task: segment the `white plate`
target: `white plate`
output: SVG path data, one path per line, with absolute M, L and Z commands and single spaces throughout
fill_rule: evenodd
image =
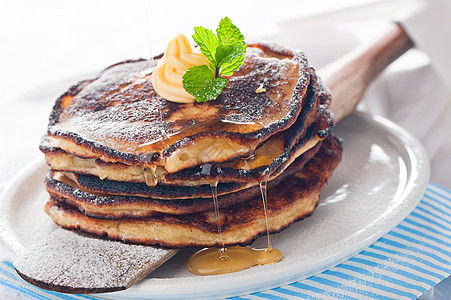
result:
M 105 298 L 124 299 L 226 297 L 259 291 L 275 287 L 302 279 L 332 267 L 345 260 L 368 246 L 404 219 L 415 207 L 423 194 L 429 178 L 429 166 L 426 154 L 420 144 L 412 136 L 396 125 L 380 117 L 357 112 L 342 123 L 335 129 L 335 133 L 343 138 L 344 144 L 343 160 L 332 177 L 328 185 L 321 194 L 321 200 L 313 216 L 297 223 L 280 233 L 272 236 L 273 246 L 282 251 L 285 259 L 274 265 L 260 266 L 236 273 L 224 275 L 202 277 L 190 274 L 184 265 L 192 251 L 186 250 L 182 251 L 152 274 L 136 285 L 124 291 L 97 295 Z M 38 162 L 20 174 L 4 195 L 0 210 L 1 235 L 4 243 L 12 252 L 12 258 L 38 241 L 57 227 L 42 211 L 42 206 L 47 197 L 42 182 L 47 169 L 43 162 Z M 260 238 L 253 244 L 257 247 L 265 247 L 265 238 Z

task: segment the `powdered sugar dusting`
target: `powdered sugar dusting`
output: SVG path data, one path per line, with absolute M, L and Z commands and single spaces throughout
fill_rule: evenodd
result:
M 229 84 L 215 101 L 204 103 L 177 104 L 164 100 L 156 94 L 150 79 L 153 69 L 150 61 L 142 60 L 120 63 L 105 70 L 98 78 L 87 83 L 75 94 L 55 107 L 48 131 L 50 135 L 71 137 L 78 143 L 88 142 L 93 149 L 110 149 L 131 155 L 139 155 L 138 146 L 144 144 L 159 148 L 146 147 L 147 153 L 160 152 L 166 148 L 155 142 L 174 134 L 195 123 L 201 124 L 210 117 L 230 122 L 243 123 L 258 123 L 268 127 L 278 127 L 282 129 L 287 125 L 287 121 L 294 119 L 299 111 L 299 99 L 292 97 L 293 89 L 298 81 L 308 85 L 308 78 L 302 77 L 307 72 L 305 62 L 300 62 L 289 53 L 285 55 L 267 49 L 263 50 L 255 47 L 249 47 L 243 66 L 229 80 Z M 262 83 L 265 88 L 266 93 L 254 93 Z M 205 126 L 197 129 L 204 132 L 210 132 L 211 128 Z M 222 129 L 215 133 L 220 136 L 229 134 Z M 253 138 L 257 132 L 251 132 L 248 138 Z M 272 130 L 266 130 L 269 136 Z M 198 112 L 202 107 L 202 113 Z
M 253 122 L 260 123 L 264 122 L 268 125 L 277 120 L 287 117 L 291 117 L 293 102 L 288 100 L 292 97 L 294 87 L 298 81 L 299 69 L 298 62 L 290 57 L 279 57 L 267 56 L 260 48 L 248 48 L 242 68 L 229 79 L 229 84 L 224 88 L 223 93 L 217 98 L 224 104 L 221 108 L 219 113 L 222 119 L 232 122 Z M 256 93 L 256 90 L 261 86 L 265 88 L 265 93 Z
M 16 270 L 33 281 L 38 282 L 45 287 L 69 292 L 92 291 L 104 291 L 124 289 L 134 284 L 175 254 L 177 250 L 162 249 L 148 246 L 127 244 L 115 241 L 94 238 L 63 229 L 58 229 L 41 242 L 32 248 L 14 263 Z

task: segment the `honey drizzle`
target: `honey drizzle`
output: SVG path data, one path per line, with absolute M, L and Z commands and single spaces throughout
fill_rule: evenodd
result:
M 270 239 L 268 218 L 267 215 L 267 194 L 266 190 L 267 182 L 267 178 L 259 184 L 260 186 L 265 216 L 268 245 L 267 249 L 256 249 L 249 247 L 233 246 L 228 249 L 225 247 L 222 235 L 217 194 L 217 187 L 218 181 L 211 184 L 212 196 L 214 204 L 218 235 L 218 244 L 222 246 L 219 249 L 219 258 L 215 248 L 206 248 L 198 252 L 191 257 L 188 263 L 188 267 L 191 272 L 198 275 L 210 275 L 230 273 L 243 270 L 251 267 L 257 265 L 271 264 L 279 262 L 282 258 L 282 253 L 278 250 L 272 248 Z M 155 70 L 155 61 L 152 53 L 151 34 L 151 28 L 148 3 L 145 0 L 145 12 L 146 18 L 148 39 L 152 66 Z M 145 171 L 146 183 L 152 187 L 156 183 L 155 168 L 151 167 L 151 174 Z M 168 136 L 164 127 L 161 130 L 161 140 L 156 141 L 168 145 L 170 136 Z M 147 146 L 154 144 L 155 142 L 140 144 L 137 150 L 145 150 Z M 231 123 L 234 125 L 250 125 L 246 123 L 242 124 L 221 120 L 219 121 L 223 123 Z M 159 111 L 160 125 L 163 121 L 160 106 Z M 264 124 L 251 122 L 251 125 L 259 125 L 263 128 Z M 253 159 L 254 153 L 245 159 Z M 182 132 L 176 132 L 176 136 Z
M 241 129 L 245 133 L 261 130 L 264 126 L 263 124 L 252 122 L 243 123 L 237 122 L 232 122 L 217 118 L 207 119 L 191 125 L 187 125 L 173 132 L 166 132 L 164 128 L 161 128 L 162 136 L 160 139 L 154 140 L 140 144 L 135 150 L 144 153 L 156 150 L 163 150 L 174 143 L 188 136 L 191 136 L 201 132 L 214 131 L 218 131 L 239 132 Z M 251 137 L 249 141 L 249 147 L 258 145 L 261 140 L 259 133 L 256 133 L 255 137 Z M 159 119 L 160 124 L 163 124 L 162 114 L 159 106 Z
M 199 251 L 192 256 L 188 262 L 187 268 L 194 274 L 199 275 L 214 275 L 230 273 L 244 270 L 257 265 L 273 264 L 279 262 L 283 256 L 281 252 L 277 249 L 272 248 L 270 234 L 267 205 L 267 182 L 270 172 L 269 168 L 264 171 L 266 177 L 260 184 L 261 193 L 266 225 L 267 241 L 268 245 L 266 249 L 255 249 L 250 247 L 234 246 L 225 248 L 221 228 L 218 202 L 217 195 L 217 187 L 218 181 L 211 184 L 212 196 L 214 203 L 217 226 L 218 242 L 219 248 L 206 248 Z
M 149 15 L 149 6 L 148 1 L 144 1 L 145 7 L 145 13 L 147 28 L 147 33 L 148 43 L 150 55 L 150 59 L 152 66 L 152 71 L 153 73 L 156 67 L 155 61 L 155 57 L 152 50 L 152 37 L 151 39 L 152 34 L 151 29 L 152 29 L 151 18 Z M 166 132 L 165 128 L 163 126 L 161 129 L 161 135 L 163 140 L 167 139 Z M 161 109 L 158 105 L 159 119 L 161 125 L 163 120 L 162 118 Z M 157 90 L 156 86 L 155 88 L 155 92 Z
M 272 251 L 272 246 L 271 242 L 269 225 L 268 216 L 267 197 L 267 179 L 261 182 L 260 183 L 260 189 L 262 197 L 262 202 L 265 216 L 265 220 L 267 239 L 267 249 L 268 251 Z
M 227 253 L 227 258 L 225 259 L 218 258 L 218 253 L 216 248 L 206 248 L 199 251 L 191 257 L 188 263 L 188 268 L 193 274 L 200 275 L 214 275 L 225 274 L 244 270 L 257 265 L 273 264 L 279 262 L 282 258 L 282 253 L 276 249 L 269 251 L 266 249 L 254 249 L 250 247 L 233 246 L 228 248 Z
M 156 186 L 158 183 L 158 179 L 156 174 L 156 170 L 157 166 L 151 166 L 149 167 L 144 169 L 144 175 L 146 183 L 147 186 L 152 187 Z
M 219 259 L 224 260 L 228 258 L 227 253 L 227 249 L 224 245 L 224 243 L 222 235 L 220 218 L 219 211 L 219 207 L 217 195 L 217 187 L 218 181 L 217 181 L 211 184 L 211 186 L 212 196 L 214 204 L 215 210 L 215 216 L 217 224 L 218 245 L 219 243 L 220 247 L 221 248 L 218 248 L 220 255 L 219 254 Z

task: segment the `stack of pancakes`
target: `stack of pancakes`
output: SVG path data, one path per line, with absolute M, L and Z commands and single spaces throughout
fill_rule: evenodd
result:
M 47 133 L 40 145 L 50 169 L 45 181 L 50 197 L 44 208 L 54 221 L 61 226 L 129 242 L 169 247 L 212 246 L 247 244 L 266 231 L 260 184 L 267 183 L 269 232 L 278 232 L 298 220 L 311 214 L 317 205 L 321 188 L 325 185 L 341 159 L 341 143 L 329 132 L 334 123 L 329 111 L 330 94 L 320 81 L 302 53 L 269 44 L 249 44 L 241 69 L 228 78 L 229 83 L 217 99 L 206 103 L 194 103 L 182 104 L 170 102 L 158 96 L 150 80 L 154 64 L 147 60 L 127 61 L 108 67 L 95 79 L 82 81 L 71 88 L 57 100 L 51 114 Z M 218 238 L 218 231 L 213 196 L 217 193 L 222 242 Z

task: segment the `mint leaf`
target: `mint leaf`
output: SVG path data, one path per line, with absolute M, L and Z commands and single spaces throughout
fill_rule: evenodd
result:
M 189 93 L 194 96 L 196 92 L 202 88 L 207 82 L 214 79 L 213 75 L 212 70 L 205 65 L 195 66 L 189 69 L 184 75 L 182 79 L 182 83 L 185 90 Z
M 244 60 L 244 55 L 246 51 L 246 45 L 244 44 L 242 45 L 229 45 L 234 48 L 234 51 L 227 56 L 227 57 L 222 60 L 222 66 L 220 70 L 220 74 L 228 76 L 233 74 L 242 64 Z M 217 51 L 220 51 L 220 47 L 219 45 Z
M 197 102 L 205 102 L 216 99 L 222 91 L 228 80 L 222 77 L 214 78 L 212 71 L 208 66 L 204 65 L 201 66 L 195 66 L 189 69 L 184 75 L 182 81 L 184 89 L 189 93 L 194 96 Z
M 227 58 L 231 59 L 223 59 L 221 65 L 218 62 L 217 66 L 221 67 L 220 68 L 219 74 L 228 76 L 233 75 L 234 71 L 238 70 L 242 64 L 244 60 L 244 55 L 246 52 L 246 47 L 244 37 L 236 26 L 232 24 L 231 20 L 227 16 L 220 21 L 219 26 L 216 31 L 218 38 L 219 45 L 217 51 L 224 45 L 233 45 L 235 48 L 232 53 L 229 54 Z
M 220 21 L 219 26 L 216 31 L 218 38 L 219 43 L 223 45 L 234 44 L 244 44 L 244 37 L 236 26 L 232 24 L 231 20 L 227 17 L 225 17 Z
M 206 102 L 211 100 L 215 100 L 221 93 L 223 89 L 227 84 L 228 82 L 226 78 L 221 77 L 217 77 L 212 80 L 208 81 L 194 96 L 195 96 L 197 102 Z
M 215 59 L 217 63 L 218 67 L 224 64 L 228 64 L 232 63 L 234 59 L 235 59 L 240 55 L 243 53 L 240 50 L 239 46 L 235 45 L 219 45 L 216 50 Z
M 199 47 L 201 51 L 206 57 L 210 63 L 210 67 L 214 69 L 217 65 L 215 59 L 216 49 L 218 45 L 218 40 L 212 31 L 204 28 L 200 26 L 194 28 L 195 32 L 192 37 Z

